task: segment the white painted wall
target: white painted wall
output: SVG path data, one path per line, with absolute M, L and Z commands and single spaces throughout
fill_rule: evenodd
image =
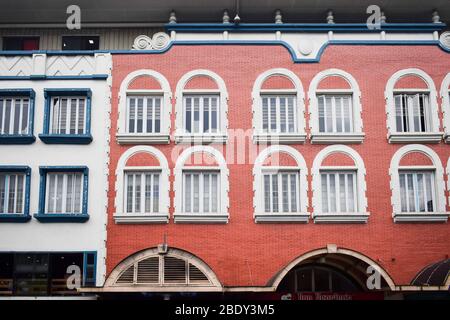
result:
M 89 178 L 88 211 L 90 218 L 86 223 L 41 223 L 33 218 L 27 223 L 0 223 L 0 251 L 97 251 L 97 285 L 102 285 L 105 275 L 105 248 L 107 215 L 106 211 L 107 199 L 107 171 L 110 100 L 110 91 L 109 80 L 76 80 L 22 81 L 0 81 L 0 88 L 33 88 L 36 94 L 35 102 L 34 127 L 35 143 L 28 145 L 0 145 L 0 165 L 26 165 L 31 167 L 30 210 L 30 215 L 37 213 L 39 202 L 39 185 L 40 181 L 39 166 L 83 165 L 89 167 Z M 94 140 L 88 145 L 46 145 L 38 138 L 38 134 L 43 132 L 44 107 L 45 103 L 44 88 L 90 88 L 92 92 L 91 117 L 91 133 Z

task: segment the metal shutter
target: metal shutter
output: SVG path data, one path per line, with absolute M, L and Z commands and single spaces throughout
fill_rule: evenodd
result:
M 164 283 L 173 283 L 186 284 L 187 280 L 186 273 L 186 262 L 187 261 L 172 257 L 164 257 Z
M 137 272 L 137 282 L 138 284 L 149 283 L 159 283 L 159 257 L 152 257 L 146 259 L 139 262 L 138 261 Z

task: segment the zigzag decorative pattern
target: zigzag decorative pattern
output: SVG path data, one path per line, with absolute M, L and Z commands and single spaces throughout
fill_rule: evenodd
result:
M 46 76 L 54 76 L 67 75 L 71 76 L 86 75 L 90 75 L 95 73 L 95 59 L 90 56 L 47 56 L 46 71 Z
M 33 60 L 31 56 L 0 56 L 0 76 L 31 76 L 33 69 Z

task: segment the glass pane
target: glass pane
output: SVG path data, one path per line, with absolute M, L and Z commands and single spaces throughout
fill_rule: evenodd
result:
M 194 100 L 194 125 L 193 132 L 196 133 L 200 133 L 200 98 L 196 97 L 192 100 Z
M 78 134 L 84 134 L 85 132 L 85 107 L 86 109 L 85 102 L 86 104 L 86 99 L 79 99 L 78 104 Z
M 405 174 L 401 174 L 399 175 L 400 181 L 400 187 L 401 205 L 401 212 L 407 212 L 407 199 L 406 180 L 406 176 Z
M 0 174 L 0 213 L 5 213 L 6 211 L 5 205 L 6 197 L 6 181 L 7 176 L 4 174 Z
M 318 99 L 318 109 L 319 127 L 319 132 L 326 132 L 325 129 L 325 97 L 322 95 L 317 97 Z
M 325 107 L 326 127 L 326 132 L 332 132 L 334 131 L 333 120 L 332 101 L 332 97 L 328 96 L 326 96 L 325 99 Z
M 339 182 L 339 186 L 340 208 L 339 212 L 347 212 L 347 205 L 346 207 L 347 196 L 345 188 L 346 186 L 346 175 L 344 174 L 339 174 L 338 177 Z
M 268 116 L 269 118 L 268 111 L 268 98 L 266 97 L 264 98 L 262 98 L 262 127 L 264 132 L 267 132 L 268 130 L 268 125 L 269 121 Z
M 213 174 L 212 177 L 212 186 L 211 195 L 212 193 L 211 199 L 212 203 L 211 204 L 211 212 L 215 213 L 218 212 L 219 186 L 218 187 L 219 179 L 219 175 L 217 174 Z
M 14 213 L 15 198 L 16 194 L 15 195 L 16 181 L 16 175 L 9 175 L 9 186 L 8 205 L 8 213 Z
M 344 131 L 343 124 L 344 120 L 343 109 L 343 98 L 341 97 L 335 97 L 335 102 L 336 122 L 336 132 L 342 132 Z
M 273 212 L 277 212 L 279 211 L 278 206 L 278 181 L 277 174 L 273 174 L 272 177 L 272 196 L 273 202 L 272 204 Z
M 155 116 L 155 121 L 154 132 L 157 133 L 161 132 L 161 98 L 156 98 L 155 100 L 154 98 L 155 108 L 155 113 L 154 118 Z M 149 130 L 148 132 L 150 132 Z
M 70 175 L 67 175 L 67 187 L 66 196 L 66 205 L 65 212 L 72 212 L 72 207 L 74 199 L 73 195 L 74 191 L 73 189 L 74 185 L 74 176 L 69 174 Z
M 187 212 L 191 212 L 191 198 L 192 194 L 191 187 L 191 174 L 185 174 L 185 211 Z
M 295 132 L 295 101 L 294 97 L 289 97 L 288 99 L 287 97 L 288 105 L 288 131 L 291 132 Z
M 55 212 L 55 203 L 56 199 L 55 197 L 56 179 L 56 175 L 52 174 L 51 174 L 49 175 L 48 176 L 48 181 L 49 187 L 48 187 L 47 206 L 47 211 L 50 212 Z
M 199 192 L 200 186 L 199 174 L 194 174 L 193 177 L 193 212 L 194 212 L 198 213 L 200 210 L 200 204 L 199 202 L 200 196 Z
M 135 199 L 134 203 L 135 209 L 134 207 L 134 212 L 140 212 L 141 210 L 141 182 L 142 176 L 139 174 L 135 174 Z
M 331 212 L 335 212 L 337 211 L 336 204 L 336 191 L 335 174 L 329 174 L 329 186 L 330 186 L 328 191 L 330 194 L 330 210 Z
M 12 100 L 10 99 L 6 99 L 5 102 L 4 122 L 4 131 L 6 134 L 10 134 L 12 133 L 10 129 L 11 116 L 12 106 Z
M 276 100 L 275 98 L 271 98 L 269 99 L 270 117 L 270 126 L 271 132 L 276 132 L 277 130 L 277 119 Z
M 264 178 L 264 198 L 265 208 L 265 212 L 269 212 L 271 211 L 270 204 L 270 175 L 264 175 L 263 180 Z
M 136 129 L 136 133 L 143 133 L 143 116 L 144 108 L 143 104 L 144 102 L 143 98 L 138 98 L 137 101 L 137 120 Z
M 418 203 L 418 208 L 420 212 L 424 212 L 426 206 L 425 202 L 424 183 L 423 173 L 418 173 L 417 176 L 417 183 Z
M 279 97 L 279 102 L 280 112 L 279 110 L 280 116 L 280 132 L 286 133 L 284 132 L 288 131 L 286 130 L 287 126 L 287 116 L 286 118 L 287 113 L 286 102 L 286 98 L 282 97 Z
M 289 212 L 289 187 L 288 174 L 283 174 L 281 175 L 282 185 L 282 204 L 283 208 L 282 211 L 285 212 Z
M 63 209 L 62 204 L 63 206 L 63 198 L 64 178 L 64 174 L 57 174 L 56 177 L 56 203 L 55 212 L 58 213 L 62 213 Z
M 298 174 L 292 174 L 290 175 L 291 191 L 291 212 L 297 212 L 297 186 Z
M 145 99 L 146 105 L 146 128 L 145 132 L 148 133 L 154 132 L 153 131 L 153 117 L 154 100 L 150 98 L 146 98 L 148 99 Z
M 126 211 L 127 213 L 131 213 L 132 211 L 133 191 L 133 175 L 129 174 L 126 174 Z
M 74 213 L 81 213 L 82 211 L 82 195 L 83 187 L 82 189 L 83 180 L 83 176 L 81 173 L 77 173 L 76 175 L 75 173 L 75 185 L 74 192 L 75 196 L 74 203 Z
M 396 131 L 399 132 L 403 132 L 403 120 L 402 116 L 403 114 L 402 109 L 403 111 L 402 104 L 402 96 L 400 95 L 395 95 L 394 97 L 395 107 L 395 111 L 396 127 Z
M 185 100 L 185 128 L 186 132 L 191 132 L 192 130 L 191 126 L 192 120 L 192 98 L 186 97 Z
M 27 134 L 28 132 L 29 106 L 29 101 L 28 99 L 24 99 L 22 100 L 23 108 L 22 115 L 22 119 L 21 134 Z M 0 104 L 1 106 L 1 101 Z M 1 119 L 0 122 L 1 124 Z M 1 109 L 0 111 L 1 113 Z
M 352 103 L 352 97 L 350 96 L 345 96 L 342 98 L 343 108 L 344 128 L 343 132 L 351 132 L 353 131 L 352 124 L 352 112 L 353 114 L 352 106 L 351 101 Z
M 154 181 L 152 182 L 154 183 L 153 188 L 153 212 L 159 212 L 159 179 L 160 175 L 158 174 L 154 174 L 153 177 Z
M 70 121 L 70 134 L 74 134 L 76 133 L 77 117 L 76 115 L 77 111 L 77 99 L 71 99 L 70 102 L 70 115 L 69 113 Z
M 145 205 L 145 213 L 149 213 L 153 211 L 151 209 L 152 191 L 152 175 L 150 174 L 144 174 L 145 178 L 145 201 L 144 199 Z
M 328 182 L 327 184 L 328 179 L 328 175 L 326 174 L 321 174 L 321 183 L 322 201 L 322 212 L 326 213 L 329 212 L 328 203 Z
M 348 212 L 353 212 L 357 211 L 356 208 L 355 200 L 356 186 L 355 180 L 356 178 L 356 173 L 351 173 L 353 174 L 347 174 L 347 178 L 348 198 Z
M 136 110 L 136 99 L 134 98 L 129 98 L 129 113 L 128 132 L 130 133 L 134 133 L 135 131 Z
M 206 98 L 203 98 L 203 132 L 208 132 L 210 128 L 209 124 L 210 110 L 210 100 L 208 97 L 204 97 Z
M 14 99 L 15 103 L 14 114 L 14 119 L 13 132 L 14 134 L 18 134 L 21 126 L 20 122 L 21 112 L 21 99 Z
M 427 211 L 430 212 L 434 212 L 435 210 L 435 206 L 434 201 L 435 195 L 433 191 L 434 190 L 432 186 L 435 182 L 434 181 L 434 175 L 433 173 L 429 173 L 425 175 L 426 179 L 426 183 L 427 200 Z
M 218 102 L 219 97 L 215 97 L 211 98 L 211 131 L 214 132 L 218 132 L 219 128 L 218 126 L 219 122 Z
M 415 198 L 413 180 L 413 174 L 407 174 L 408 195 L 409 207 L 409 212 L 414 212 L 416 211 L 415 202 Z
M 209 212 L 210 202 L 210 198 L 209 200 L 210 194 L 210 176 L 209 174 L 205 174 L 203 175 L 204 181 L 203 200 L 203 211 L 205 212 Z

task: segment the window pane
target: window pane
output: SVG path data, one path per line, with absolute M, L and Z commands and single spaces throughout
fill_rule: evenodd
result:
M 161 132 L 161 98 L 156 98 L 155 100 L 154 98 L 155 108 L 155 115 L 154 113 L 155 121 L 154 132 L 157 133 Z M 150 132 L 149 130 L 148 132 Z
M 129 116 L 128 123 L 128 132 L 130 133 L 134 133 L 135 131 L 136 112 L 136 99 L 134 98 L 130 98 L 128 99 L 129 103 L 128 118 Z
M 406 176 L 405 174 L 401 174 L 399 175 L 400 181 L 400 187 L 401 205 L 401 211 L 403 212 L 407 212 L 407 199 L 406 180 Z
M 65 212 L 72 212 L 72 208 L 74 199 L 74 176 L 72 175 L 67 175 L 67 188 L 66 203 L 66 207 Z
M 16 181 L 16 175 L 9 175 L 9 186 L 8 205 L 8 213 L 14 213 L 15 198 L 16 194 L 15 195 Z
M 346 175 L 344 174 L 340 174 L 338 175 L 339 185 L 339 190 L 340 204 L 340 208 L 339 212 L 347 212 L 347 207 L 346 203 L 347 199 L 346 191 L 345 186 L 346 188 Z
M 322 211 L 326 213 L 327 212 L 329 212 L 328 203 L 328 175 L 326 174 L 321 174 L 321 183 L 322 201 Z
M 211 212 L 215 213 L 218 212 L 218 208 L 219 190 L 219 176 L 217 173 L 212 175 L 212 191 L 211 189 L 212 193 L 211 200 L 212 201 L 211 206 Z
M 325 97 L 322 95 L 317 97 L 318 101 L 318 108 L 319 126 L 319 132 L 326 132 L 325 127 Z
M 210 110 L 210 99 L 206 97 L 204 97 L 203 100 L 203 132 L 208 132 L 210 128 L 209 124 Z
M 200 99 L 201 98 L 197 97 L 193 99 L 194 101 L 194 105 L 193 107 L 194 111 L 194 115 L 193 120 L 194 118 L 194 123 L 193 132 L 195 133 L 199 133 L 200 131 Z
M 400 95 L 396 95 L 394 96 L 395 108 L 396 128 L 396 131 L 399 132 L 403 132 L 403 113 L 402 100 L 402 96 Z
M 342 97 L 343 110 L 344 126 L 344 132 L 352 132 L 353 130 L 352 117 L 353 110 L 352 109 L 352 103 L 351 105 L 352 100 L 351 96 L 346 96 Z
M 203 179 L 204 177 L 204 185 L 203 196 L 204 194 L 203 201 L 203 211 L 205 212 L 209 212 L 210 202 L 210 175 L 208 174 L 204 174 Z
M 410 212 L 414 212 L 416 211 L 415 202 L 415 198 L 413 180 L 413 174 L 407 174 L 408 195 L 409 206 L 409 210 Z
M 276 98 L 271 98 L 269 99 L 270 117 L 270 131 L 272 132 L 276 132 L 277 130 L 277 123 L 276 116 L 277 118 L 276 102 Z
M 280 116 L 280 132 L 286 133 L 284 132 L 288 131 L 286 130 L 287 126 L 287 113 L 286 98 L 282 97 L 279 97 L 279 104 L 280 112 L 279 110 Z
M 332 132 L 334 131 L 334 127 L 333 125 L 334 121 L 333 116 L 332 96 L 326 96 L 325 99 L 325 106 L 326 126 L 326 132 Z
M 136 129 L 136 133 L 143 133 L 143 118 L 144 108 L 143 104 L 144 102 L 143 98 L 138 98 L 137 101 L 137 118 Z
M 435 207 L 434 200 L 435 195 L 433 192 L 433 188 L 432 184 L 434 184 L 434 174 L 432 173 L 428 173 L 425 175 L 426 179 L 426 185 L 427 205 L 427 210 L 428 212 L 432 212 L 435 211 Z
M 272 197 L 273 201 L 272 204 L 273 212 L 278 212 L 278 205 L 279 201 L 278 196 L 278 179 L 276 174 L 272 175 Z
M 185 177 L 185 211 L 187 212 L 191 212 L 191 197 L 192 193 L 191 184 L 191 174 L 186 174 Z
M 141 180 L 142 178 L 140 174 L 135 174 L 135 191 L 134 212 L 140 212 L 141 210 Z
M 289 97 L 288 99 L 287 97 L 288 105 L 288 131 L 291 132 L 295 132 L 295 101 L 294 97 Z
M 264 132 L 267 132 L 268 130 L 269 119 L 268 108 L 268 99 L 269 98 L 266 97 L 262 98 L 262 127 Z
M 281 175 L 282 187 L 282 211 L 285 212 L 289 212 L 289 187 L 288 174 L 283 174 Z
M 153 177 L 154 181 L 153 182 L 153 212 L 159 212 L 159 200 L 160 202 L 159 195 L 159 174 L 154 174 Z
M 270 175 L 264 175 L 264 194 L 265 208 L 265 212 L 271 212 L 270 200 L 271 196 L 270 189 Z
M 336 132 L 343 132 L 344 130 L 343 121 L 344 123 L 343 106 L 343 98 L 341 97 L 335 97 L 335 103 L 336 123 Z
M 213 97 L 212 99 L 211 97 L 211 131 L 214 132 L 218 132 L 219 128 L 218 126 L 219 120 L 218 103 L 218 99 L 217 97 Z
M 426 206 L 425 201 L 424 182 L 424 177 L 422 173 L 418 173 L 417 176 L 417 182 L 418 202 L 418 208 L 420 212 L 424 212 Z
M 290 175 L 291 191 L 291 212 L 297 212 L 297 188 L 298 174 L 292 174 Z
M 398 132 L 425 132 L 430 131 L 431 126 L 430 125 L 429 96 L 428 94 L 416 94 L 406 93 L 404 94 L 398 94 L 394 95 L 396 123 L 396 128 Z
M 126 174 L 126 211 L 127 213 L 131 213 L 133 208 L 132 209 L 133 195 L 133 175 L 129 174 Z
M 194 212 L 198 213 L 200 210 L 200 204 L 199 202 L 200 196 L 199 192 L 200 188 L 200 181 L 199 176 L 198 174 L 194 174 L 193 177 L 193 212 Z
M 145 126 L 146 128 L 145 132 L 148 133 L 153 132 L 153 118 L 154 118 L 153 114 L 154 104 L 154 100 L 150 98 L 146 98 L 145 100 L 146 104 L 146 122 Z
M 354 173 L 350 174 L 347 174 L 347 184 L 348 192 L 348 212 L 353 212 L 357 211 L 356 208 L 355 198 L 356 190 L 356 184 L 355 182 L 356 178 L 356 174 Z
M 14 102 L 14 119 L 13 132 L 14 134 L 18 134 L 21 126 L 20 122 L 21 114 L 21 100 L 17 99 L 15 99 Z
M 332 212 L 336 212 L 337 208 L 336 207 L 336 191 L 335 174 L 330 174 L 329 177 L 329 188 L 328 192 L 330 193 L 330 211 Z
M 145 177 L 145 208 L 144 212 L 147 213 L 151 212 L 152 191 L 152 175 L 150 174 L 146 174 L 144 175 Z
M 191 126 L 192 116 L 192 98 L 186 97 L 185 100 L 185 129 L 187 132 L 191 132 L 192 130 Z
M 12 100 L 10 99 L 6 99 L 5 101 L 4 120 L 4 132 L 8 134 L 10 134 L 12 133 L 10 129 L 11 118 Z
M 5 203 L 6 201 L 6 185 L 7 175 L 3 174 L 0 174 L 0 213 L 6 213 Z

